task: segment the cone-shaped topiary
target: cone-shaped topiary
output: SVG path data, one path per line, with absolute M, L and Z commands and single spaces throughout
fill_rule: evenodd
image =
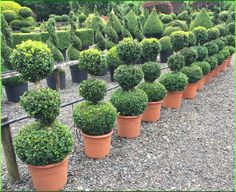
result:
M 118 36 L 115 30 L 110 26 L 109 26 L 106 31 L 107 36 L 109 40 L 116 44 L 118 40 Z
M 138 24 L 138 17 L 136 16 L 134 11 L 132 10 L 130 10 L 128 14 L 127 14 L 125 18 L 127 21 L 127 27 L 129 28 L 127 28 L 134 38 L 135 27 L 136 28 Z
M 212 22 L 209 16 L 209 15 L 205 9 L 203 8 L 193 21 L 191 22 L 190 26 L 190 30 L 192 30 L 196 27 L 201 26 L 206 28 L 207 29 L 212 28 L 213 26 Z
M 102 34 L 99 30 L 97 30 L 95 36 L 95 41 L 97 42 L 96 45 L 97 48 L 103 51 L 104 50 L 106 49 L 106 41 Z
M 119 37 L 121 37 L 122 33 L 122 26 L 119 19 L 118 18 L 115 14 L 113 10 L 112 10 L 109 16 L 109 18 L 108 22 L 111 21 L 113 29 L 114 29 Z
M 161 40 L 159 40 L 161 47 L 161 51 L 164 52 L 172 52 L 173 51 L 170 38 L 169 36 L 165 36 L 159 39 Z
M 134 34 L 135 38 L 139 41 L 142 41 L 144 39 L 143 30 L 142 26 L 141 21 L 139 21 L 137 27 L 136 26 Z

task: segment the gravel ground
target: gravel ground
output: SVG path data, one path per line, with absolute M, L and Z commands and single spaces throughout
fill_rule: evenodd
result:
M 117 137 L 116 129 L 114 132 L 111 145 L 112 145 L 110 156 L 100 160 L 96 160 L 87 158 L 84 153 L 83 145 L 80 134 L 76 134 L 76 129 L 71 118 L 72 114 L 71 106 L 62 109 L 58 119 L 69 126 L 73 131 L 75 143 L 73 151 L 70 156 L 70 160 L 68 178 L 68 182 L 64 189 L 69 191 L 76 190 L 188 190 L 206 190 L 233 191 L 234 187 L 234 178 L 233 174 L 234 164 L 234 155 L 233 151 L 234 139 L 234 112 L 233 108 L 234 104 L 234 83 L 233 66 L 230 66 L 225 73 L 222 73 L 209 84 L 200 92 L 194 100 L 183 100 L 181 108 L 177 110 L 165 109 L 161 109 L 161 120 L 155 123 L 143 123 L 140 137 L 133 139 L 124 139 Z M 33 190 L 32 181 L 26 166 L 17 158 L 21 176 L 21 180 L 15 185 L 10 185 L 7 180 L 6 169 L 4 159 L 2 169 L 2 180 L 3 190 L 17 190 L 21 191 L 26 190 Z M 67 75 L 67 89 L 61 92 L 61 98 L 63 103 L 78 99 L 77 86 L 71 83 L 70 75 Z M 25 114 L 19 104 L 14 104 L 6 102 L 4 96 L 2 105 L 3 109 L 3 114 L 8 114 L 11 118 L 21 116 Z M 14 137 L 20 127 L 33 120 L 28 119 L 12 125 L 12 131 Z M 115 86 L 115 83 L 110 83 L 108 75 L 101 78 L 109 82 L 109 87 Z M 107 97 L 112 93 L 110 92 Z

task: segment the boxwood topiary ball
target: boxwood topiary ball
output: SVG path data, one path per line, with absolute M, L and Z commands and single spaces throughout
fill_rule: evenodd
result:
M 167 64 L 171 71 L 179 71 L 183 66 L 184 68 L 185 63 L 185 59 L 184 56 L 178 53 L 174 54 L 168 57 Z
M 113 105 L 117 110 L 119 114 L 119 115 L 126 116 L 137 116 L 143 113 L 147 105 L 148 100 L 147 96 L 143 90 L 138 89 L 134 89 L 131 91 L 125 91 L 121 89 L 119 89 L 112 93 L 111 100 L 110 100 Z
M 131 65 L 121 65 L 115 70 L 114 75 L 114 79 L 124 90 L 128 90 L 133 88 L 139 84 L 143 78 L 144 76 L 143 72 L 141 68 L 135 67 Z
M 218 59 L 216 55 L 214 55 L 209 57 L 208 57 L 204 60 L 206 61 L 210 64 L 211 70 L 211 71 L 215 69 L 218 65 Z
M 161 69 L 160 64 L 159 64 L 155 62 L 146 62 L 148 63 L 144 63 L 142 66 L 142 70 L 144 74 L 144 80 L 148 82 L 153 82 L 159 77 L 161 73 Z
M 204 75 L 208 74 L 209 71 L 210 73 L 211 68 L 210 64 L 206 61 L 197 61 L 195 62 L 191 65 L 196 65 L 200 67 L 202 70 L 202 74 Z
M 76 106 L 76 107 L 73 112 L 73 119 L 77 127 L 82 130 L 83 133 L 90 135 L 102 135 L 110 133 L 114 126 L 115 121 L 117 113 L 115 107 L 114 109 L 113 105 L 108 102 L 100 102 L 96 104 L 95 105 L 89 102 L 83 102 Z
M 191 65 L 193 66 L 186 66 L 181 69 L 181 72 L 185 74 L 188 78 L 188 83 L 195 83 L 199 81 L 202 77 L 203 76 L 202 71 L 202 70 L 199 66 L 195 65 Z
M 208 40 L 208 30 L 204 27 L 198 26 L 200 27 L 196 27 L 192 30 L 194 34 L 195 34 L 197 39 L 197 43 L 202 45 L 204 43 Z
M 56 118 L 59 114 L 60 106 L 61 102 L 59 93 L 57 91 L 47 88 L 42 88 L 38 90 L 31 90 L 25 93 L 21 98 L 20 103 L 21 105 L 24 109 L 30 116 L 35 118 L 43 124 L 51 124 Z
M 234 36 L 232 35 L 226 35 L 225 38 L 227 42 L 227 45 L 230 46 L 235 47 L 235 43 Z
M 212 41 L 207 43 L 206 44 L 205 42 L 204 47 L 206 47 L 208 51 L 208 55 L 211 56 L 217 53 L 218 53 L 219 49 L 218 45 L 214 42 Z
M 194 46 L 193 48 L 197 51 L 198 57 L 197 56 L 197 61 L 203 61 L 208 55 L 208 49 L 206 47 L 200 46 Z
M 161 46 L 159 41 L 157 40 L 159 39 L 153 38 L 146 38 L 141 41 L 142 52 L 142 56 L 145 60 L 146 61 L 156 61 L 156 59 L 158 55 L 160 52 Z
M 188 46 L 188 36 L 186 32 L 180 31 L 176 31 L 174 32 L 170 35 L 172 47 L 174 51 L 178 51 L 182 49 L 187 46 Z
M 213 40 L 219 38 L 220 34 L 220 32 L 217 28 L 213 27 L 213 28 L 208 29 L 208 40 Z
M 223 38 L 219 38 L 213 41 L 213 42 L 218 45 L 219 51 L 223 49 L 226 45 L 225 40 L 224 42 Z
M 190 47 L 191 48 L 186 48 L 182 49 L 179 53 L 184 56 L 185 61 L 185 65 L 188 66 L 190 66 L 195 60 L 196 62 L 197 56 L 198 58 L 198 53 L 194 48 Z
M 79 92 L 82 97 L 87 100 L 94 103 L 97 103 L 104 99 L 105 96 L 107 91 L 107 86 L 105 81 L 101 80 L 93 79 L 89 79 L 91 80 L 86 80 L 82 82 L 79 88 Z
M 219 53 L 215 55 L 217 57 L 218 61 L 218 65 L 221 65 L 225 59 L 224 53 L 221 51 Z
M 228 49 L 230 53 L 230 55 L 234 54 L 235 50 L 235 48 L 231 46 L 227 46 Z
M 123 64 L 122 63 L 118 56 L 117 51 L 117 47 L 115 47 L 117 46 L 113 47 L 107 51 L 107 61 L 108 67 L 112 68 L 110 69 L 115 69 L 119 66 Z

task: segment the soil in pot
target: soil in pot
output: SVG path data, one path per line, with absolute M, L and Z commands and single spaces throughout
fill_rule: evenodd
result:
M 163 103 L 163 107 L 167 108 L 171 108 L 176 109 L 180 108 L 181 104 L 182 96 L 183 92 L 181 91 L 177 92 L 168 92 L 164 99 Z
M 62 190 L 67 182 L 68 164 L 68 157 L 66 157 L 62 162 L 55 164 L 48 165 L 44 166 L 38 166 L 28 165 L 28 168 L 31 173 L 34 187 L 38 191 L 57 191 Z
M 160 101 L 158 102 L 149 102 L 147 107 L 144 112 L 142 116 L 142 121 L 152 122 L 157 121 L 160 119 L 160 114 L 161 106 L 163 102 L 164 101 Z
M 110 151 L 110 147 L 112 132 L 114 131 L 112 131 L 109 133 L 104 135 L 98 136 L 93 136 L 82 133 L 81 134 L 83 137 L 85 149 L 85 152 L 88 157 L 95 158 L 103 158 L 108 155 L 109 155 Z
M 24 94 L 24 92 L 28 91 L 28 83 L 25 83 L 25 84 L 14 86 L 5 86 L 5 89 L 8 101 L 11 102 L 18 102 L 20 101 L 20 97 Z
M 204 76 L 198 81 L 197 90 L 197 91 L 201 91 L 204 87 L 204 84 L 206 76 Z
M 183 99 L 192 99 L 196 96 L 197 92 L 197 89 L 198 83 L 189 83 L 185 89 L 182 96 Z
M 139 136 L 140 135 L 141 123 L 142 115 L 138 115 L 140 116 L 118 116 L 117 118 L 117 122 L 118 136 L 122 137 L 131 138 L 135 138 Z
M 168 59 L 169 56 L 173 54 L 173 52 L 162 52 L 161 50 L 160 55 L 160 62 L 162 63 L 166 63 Z
M 87 80 L 88 76 L 87 71 L 77 69 L 71 68 L 70 71 L 71 69 L 72 82 L 75 83 L 79 83 L 83 81 L 83 80 Z
M 53 75 L 51 76 L 46 79 L 47 81 L 48 88 L 49 87 L 52 89 L 56 90 L 56 77 L 57 76 Z M 66 82 L 65 78 L 65 74 L 60 74 L 60 89 L 65 89 L 65 80 Z

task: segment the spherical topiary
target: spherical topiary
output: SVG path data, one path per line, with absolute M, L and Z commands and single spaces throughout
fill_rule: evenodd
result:
M 227 42 L 227 45 L 234 47 L 235 47 L 235 43 L 234 36 L 232 35 L 226 35 L 225 38 Z
M 172 47 L 174 51 L 178 51 L 182 49 L 187 46 L 188 46 L 188 36 L 186 32 L 179 31 L 175 31 L 177 32 L 174 32 L 170 35 Z
M 193 32 L 196 36 L 197 39 L 197 43 L 202 45 L 204 43 L 208 40 L 208 32 L 206 28 L 202 27 L 196 27 L 193 29 Z
M 223 49 L 225 46 L 226 45 L 224 40 L 221 38 L 219 38 L 215 40 L 214 39 L 213 43 L 217 44 L 219 49 L 219 51 Z
M 22 26 L 21 25 L 21 21 L 19 20 L 14 20 L 10 22 L 10 25 L 13 30 L 19 30 Z
M 117 49 L 116 45 L 115 47 L 113 47 L 107 51 L 107 63 L 108 67 L 112 68 L 110 69 L 115 69 L 119 66 L 123 64 L 122 63 L 118 56 Z
M 224 53 L 221 51 L 217 54 L 216 53 L 217 60 L 218 58 L 218 65 L 221 65 L 225 59 Z
M 6 10 L 2 12 L 3 15 L 6 21 L 9 23 L 12 21 L 17 19 L 17 15 L 14 11 L 10 10 Z
M 207 43 L 206 44 L 205 42 L 204 47 L 206 47 L 208 51 L 208 55 L 210 56 L 215 54 L 218 53 L 219 49 L 218 45 L 214 42 L 212 41 Z
M 227 59 L 230 55 L 230 53 L 227 47 L 226 47 L 220 51 L 223 53 L 224 57 L 224 59 Z
M 184 56 L 178 53 L 174 54 L 168 57 L 167 64 L 171 71 L 179 71 L 183 66 L 184 68 L 185 63 L 185 59 Z
M 176 26 L 178 27 L 167 26 L 164 30 L 163 35 L 165 36 L 169 36 L 174 32 L 179 31 L 183 31 L 181 28 L 181 27 Z
M 161 38 L 160 37 L 159 43 L 160 41 L 161 48 L 161 52 L 172 52 L 173 51 L 171 43 L 171 40 L 169 36 L 165 36 Z
M 157 56 L 160 52 L 161 47 L 159 41 L 155 38 L 146 38 L 141 41 L 142 52 L 142 56 L 145 60 L 146 61 L 156 61 Z
M 198 58 L 197 56 L 197 61 L 203 61 L 208 55 L 208 49 L 206 47 L 202 46 L 196 46 L 192 47 L 197 51 Z
M 133 38 L 126 38 L 124 39 L 118 43 L 117 48 L 117 52 L 119 57 L 122 62 L 127 64 L 131 64 L 135 63 L 136 60 L 138 60 L 141 54 L 142 49 L 138 42 L 137 41 L 132 39 Z
M 85 50 L 81 52 L 80 53 L 80 64 L 82 68 L 86 70 L 92 75 L 97 75 L 104 71 L 107 67 L 107 64 L 105 59 L 102 55 L 100 50 L 92 48 L 91 49 Z
M 21 7 L 19 11 L 19 14 L 22 18 L 26 18 L 32 16 L 32 10 L 30 8 L 26 7 Z
M 30 116 L 35 118 L 43 124 L 49 124 L 53 122 L 59 114 L 60 106 L 61 102 L 60 100 L 60 96 L 58 92 L 48 88 L 42 88 L 38 90 L 31 90 L 27 92 L 21 97 L 21 102 L 20 100 L 21 105 L 24 109 Z
M 229 33 L 232 35 L 236 34 L 235 33 L 235 22 L 232 22 L 227 25 Z
M 91 102 L 96 104 L 97 103 L 104 99 L 105 96 L 107 91 L 107 86 L 105 81 L 101 80 L 93 79 L 89 79 L 91 80 L 86 80 L 82 82 L 79 88 L 79 92 L 82 97 L 87 100 Z
M 222 11 L 219 13 L 219 17 L 221 21 L 226 22 L 228 18 L 229 14 L 228 11 Z
M 191 65 L 196 65 L 200 67 L 202 70 L 202 74 L 204 75 L 208 74 L 208 71 L 209 73 L 211 69 L 211 65 L 206 61 L 197 61 L 195 62 Z
M 25 126 L 24 128 L 20 129 L 19 133 L 14 139 L 14 147 L 17 155 L 21 160 L 27 164 L 38 166 L 43 165 L 47 165 L 51 164 L 58 163 L 64 160 L 68 154 L 72 151 L 73 142 L 72 133 L 68 127 L 58 122 L 55 122 L 46 128 L 42 128 L 42 125 L 38 122 L 34 122 Z
M 23 33 L 30 33 L 32 30 L 30 28 L 26 28 L 24 27 L 19 30 Z
M 230 55 L 234 54 L 235 50 L 235 48 L 231 46 L 227 46 L 228 49 L 230 53 Z
M 78 16 L 79 22 L 79 23 L 83 23 L 86 19 L 87 18 L 85 14 L 83 13 L 82 13 Z
M 180 51 L 179 53 L 184 56 L 185 61 L 185 65 L 188 66 L 190 66 L 198 57 L 198 52 L 196 51 L 197 50 L 191 47 L 188 48 L 185 48 Z
M 138 89 L 134 89 L 131 91 L 125 91 L 121 89 L 119 89 L 112 93 L 111 100 L 110 100 L 114 107 L 116 108 L 119 115 L 126 116 L 136 116 L 142 114 L 145 109 L 147 105 L 148 99 L 146 93 L 142 90 Z
M 134 33 L 136 26 L 137 28 L 138 22 L 138 18 L 133 10 L 131 9 L 125 17 L 125 19 L 127 22 L 127 28 L 134 38 Z
M 218 57 L 217 59 L 216 55 L 215 55 L 208 57 L 204 60 L 206 61 L 210 64 L 211 70 L 211 71 L 215 69 L 218 65 Z
M 173 19 L 171 15 L 163 15 L 165 16 L 161 17 L 161 21 L 166 24 L 167 23 L 171 22 Z
M 167 92 L 166 88 L 165 87 L 165 86 L 158 82 L 154 82 L 152 83 L 148 82 L 145 82 L 141 83 L 138 87 L 138 88 L 143 90 L 147 95 L 149 103 L 150 102 L 155 102 L 162 101 L 164 98 Z
M 142 66 L 142 70 L 144 74 L 144 80 L 148 82 L 153 82 L 160 76 L 161 72 L 160 64 L 159 64 L 155 62 L 146 62 L 148 63 L 144 63 Z
M 114 79 L 124 90 L 128 90 L 133 88 L 138 85 L 141 81 L 143 79 L 144 75 L 141 69 L 141 68 L 136 67 L 132 66 L 125 65 L 121 65 L 115 70 L 114 75 Z
M 228 31 L 226 26 L 222 24 L 220 25 L 215 26 L 219 31 L 220 32 L 220 36 L 224 36 L 227 35 Z
M 160 83 L 164 85 L 168 92 L 172 92 L 183 91 L 187 85 L 188 83 L 188 77 L 184 74 L 181 72 L 168 72 L 161 76 Z
M 220 34 L 219 30 L 217 28 L 213 27 L 213 28 L 208 29 L 208 40 L 213 40 L 219 38 Z
M 196 45 L 197 41 L 196 36 L 192 31 L 188 31 L 190 32 L 187 32 L 188 38 L 188 46 L 190 47 Z
M 13 63 L 18 71 L 22 74 L 22 77 L 26 80 L 31 82 L 35 82 L 41 80 L 45 78 L 53 71 L 54 63 L 53 55 L 47 45 L 41 42 L 36 41 L 28 40 L 16 46 L 16 48 L 11 56 L 11 63 Z
M 65 14 L 64 13 L 61 17 L 61 21 L 64 22 L 68 22 L 69 20 L 69 16 Z
M 77 127 L 82 130 L 83 133 L 90 135 L 96 135 L 96 136 L 110 133 L 114 126 L 115 121 L 117 113 L 115 107 L 114 109 L 113 105 L 107 102 L 100 102 L 96 104 L 93 104 L 89 102 L 83 102 L 76 106 L 76 107 L 73 112 L 73 119 Z
M 203 75 L 202 70 L 199 66 L 195 65 L 191 65 L 193 66 L 186 66 L 181 69 L 181 72 L 185 74 L 188 78 L 188 83 L 195 83 L 199 81 L 202 77 Z

